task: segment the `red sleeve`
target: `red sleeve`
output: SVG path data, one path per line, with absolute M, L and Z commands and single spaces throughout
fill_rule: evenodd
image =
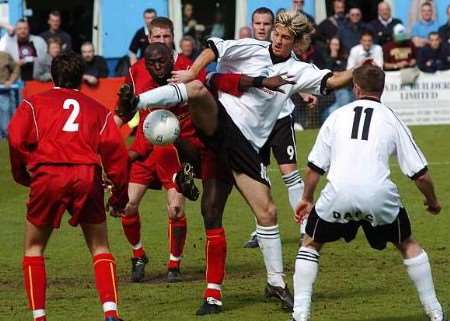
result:
M 106 117 L 105 123 L 100 133 L 99 153 L 101 157 L 104 170 L 108 178 L 112 181 L 113 185 L 112 195 L 109 202 L 111 206 L 117 209 L 123 209 L 128 201 L 128 182 L 129 160 L 127 151 L 123 140 L 118 129 L 113 120 L 112 114 L 108 113 Z
M 217 73 L 212 76 L 210 81 L 210 85 L 215 92 L 219 90 L 234 96 L 240 97 L 244 93 L 240 89 L 240 83 L 241 75 L 239 74 L 227 73 L 223 74 Z
M 30 176 L 27 170 L 27 162 L 30 154 L 37 145 L 38 139 L 38 132 L 37 125 L 35 120 L 33 107 L 26 102 L 23 102 L 18 108 L 10 122 L 8 131 L 9 133 L 8 137 L 10 154 L 11 170 L 15 181 L 20 184 L 26 186 L 30 186 Z

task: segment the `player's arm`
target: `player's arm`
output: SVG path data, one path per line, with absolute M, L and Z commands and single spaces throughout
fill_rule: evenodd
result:
M 206 47 L 195 60 L 193 64 L 190 69 L 184 70 L 172 71 L 172 77 L 169 81 L 176 82 L 187 83 L 198 78 L 202 70 L 205 70 L 206 67 L 217 59 L 216 55 L 212 49 Z
M 122 210 L 128 202 L 128 183 L 129 161 L 128 153 L 122 138 L 118 129 L 112 118 L 112 114 L 108 113 L 106 117 L 104 126 L 100 134 L 99 152 L 104 170 L 107 176 L 113 183 L 112 195 L 108 203 L 114 210 Z
M 237 97 L 241 96 L 244 92 L 253 87 L 258 88 L 266 88 L 275 91 L 283 92 L 280 87 L 287 84 L 294 84 L 294 82 L 290 81 L 288 77 L 284 77 L 280 75 L 269 77 L 254 77 L 248 76 L 244 74 L 222 73 L 214 73 L 210 78 L 208 82 L 210 87 L 214 91 L 221 91 Z
M 326 80 L 326 89 L 330 91 L 338 89 L 344 87 L 348 85 L 352 82 L 353 76 L 353 70 L 347 70 L 345 71 L 332 73 L 334 74 Z
M 427 206 L 428 211 L 433 214 L 437 214 L 441 211 L 441 206 L 436 196 L 433 182 L 431 176 L 428 171 L 426 171 L 414 179 L 415 184 L 422 194 L 424 195 L 425 199 L 424 205 Z
M 314 193 L 320 180 L 320 176 L 324 174 L 328 169 L 330 165 L 331 151 L 331 128 L 334 122 L 334 119 L 331 115 L 322 126 L 317 137 L 315 144 L 308 157 L 308 162 L 304 177 L 304 183 L 305 185 L 302 199 L 296 210 L 295 217 L 296 221 L 300 223 L 308 216 L 313 206 L 314 200 Z
M 30 106 L 23 102 L 18 108 L 10 122 L 8 138 L 10 154 L 11 171 L 15 181 L 20 184 L 29 187 L 31 178 L 27 168 L 27 162 L 29 155 L 33 148 L 33 147 L 37 145 L 38 137 L 38 131 L 33 118 L 33 113 Z
M 428 171 L 427 162 L 422 152 L 416 143 L 409 129 L 402 121 L 395 117 L 395 123 L 394 123 L 396 155 L 401 171 L 413 181 L 425 198 L 425 204 L 429 212 L 433 214 L 437 214 L 441 211 L 441 206 L 437 198 L 431 176 Z

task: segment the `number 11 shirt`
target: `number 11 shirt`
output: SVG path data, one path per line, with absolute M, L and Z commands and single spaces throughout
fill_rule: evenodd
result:
M 424 174 L 427 170 L 427 163 L 423 154 L 415 142 L 408 128 L 393 111 L 378 101 L 370 99 L 361 99 L 342 107 L 330 115 L 321 128 L 313 148 L 308 158 L 308 166 L 321 174 L 328 172 L 327 178 L 328 183 L 322 191 L 316 205 L 316 211 L 319 216 L 326 221 L 334 223 L 346 223 L 350 220 L 368 220 L 373 226 L 391 224 L 396 218 L 402 205 L 397 188 L 390 178 L 389 160 L 391 155 L 395 155 L 401 170 L 404 174 L 414 179 Z

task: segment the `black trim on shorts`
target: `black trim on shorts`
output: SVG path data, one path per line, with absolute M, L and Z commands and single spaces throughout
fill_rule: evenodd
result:
M 328 222 L 319 217 L 314 206 L 308 218 L 306 228 L 306 233 L 315 241 L 319 243 L 327 243 L 336 241 L 342 238 L 347 242 L 351 242 L 356 236 L 360 227 L 362 227 L 367 240 L 371 247 L 378 250 L 382 250 L 386 248 L 388 242 L 392 243 L 396 245 L 401 243 L 411 237 L 411 224 L 405 208 L 399 208 L 399 213 L 395 220 L 390 224 L 373 226 L 367 221 L 362 220 L 358 221 L 350 221 L 347 223 L 334 223 Z
M 321 175 L 324 175 L 326 171 L 321 168 L 313 163 L 312 162 L 308 162 L 307 165 L 310 169 L 316 172 Z
M 428 172 L 428 168 L 426 165 L 425 167 L 415 174 L 410 177 L 411 180 L 416 180 L 420 177 L 422 176 Z

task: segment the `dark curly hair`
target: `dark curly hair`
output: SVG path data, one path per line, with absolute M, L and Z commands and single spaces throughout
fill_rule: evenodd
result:
M 82 58 L 79 54 L 69 51 L 71 52 L 64 52 L 56 57 L 52 60 L 51 69 L 51 73 L 55 86 L 63 88 L 70 88 L 75 89 L 80 87 L 82 82 L 82 77 L 84 73 L 85 69 L 85 64 Z

